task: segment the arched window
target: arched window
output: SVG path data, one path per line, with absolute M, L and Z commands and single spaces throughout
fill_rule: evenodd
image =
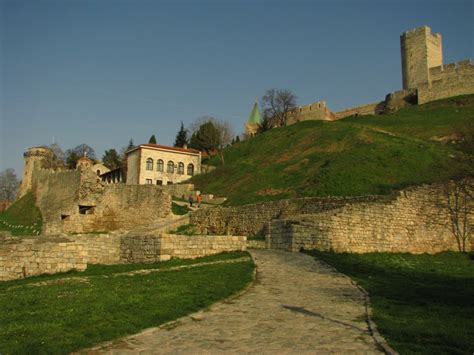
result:
M 164 164 L 163 160 L 159 159 L 157 162 L 157 171 L 162 172 L 163 172 L 164 168 Z
M 167 166 L 167 173 L 174 173 L 174 163 L 172 161 L 168 161 Z
M 178 165 L 178 174 L 183 175 L 184 175 L 184 163 L 180 162 Z
M 102 175 L 101 174 L 99 169 L 96 171 L 97 175 L 98 176 Z
M 146 170 L 153 170 L 153 160 L 152 158 L 148 158 L 146 161 Z
M 192 176 L 194 175 L 194 165 L 192 164 L 188 164 L 187 169 L 187 175 Z

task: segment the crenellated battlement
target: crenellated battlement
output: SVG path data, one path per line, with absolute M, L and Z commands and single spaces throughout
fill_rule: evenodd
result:
M 439 33 L 434 33 L 430 27 L 426 25 L 425 25 L 412 29 L 408 30 L 404 32 L 399 36 L 402 38 L 410 38 L 422 35 L 429 35 L 435 37 L 441 38 L 441 34 Z
M 455 74 L 462 74 L 470 71 L 474 71 L 474 64 L 468 59 L 452 63 L 443 65 L 430 68 L 429 69 L 431 80 L 435 80 L 439 79 L 438 77 Z

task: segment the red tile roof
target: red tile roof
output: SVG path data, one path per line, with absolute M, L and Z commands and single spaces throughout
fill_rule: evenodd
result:
M 142 144 L 138 147 L 147 147 L 156 148 L 181 152 L 196 154 L 199 154 L 199 151 L 194 149 L 188 148 L 174 147 L 161 145 L 155 144 Z

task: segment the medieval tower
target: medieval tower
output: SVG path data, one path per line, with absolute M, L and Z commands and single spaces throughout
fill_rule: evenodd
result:
M 432 33 L 431 29 L 427 26 L 423 26 L 404 32 L 400 37 L 403 90 L 417 89 L 422 84 L 430 82 L 430 68 L 441 66 L 443 64 L 441 34 L 437 33 Z
M 18 198 L 22 197 L 26 192 L 32 188 L 32 183 L 35 172 L 43 168 L 50 168 L 52 165 L 54 157 L 54 154 L 52 150 L 46 147 L 34 147 L 28 149 L 24 154 L 24 165 L 23 176 L 20 188 L 19 187 Z

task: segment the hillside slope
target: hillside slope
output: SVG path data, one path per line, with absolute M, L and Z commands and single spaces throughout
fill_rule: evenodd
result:
M 439 138 L 449 136 L 474 122 L 474 95 L 436 102 L 421 106 L 407 108 L 395 114 L 389 115 L 349 118 L 335 122 L 309 121 L 271 130 L 252 139 L 241 142 L 225 150 L 225 166 L 215 161 L 217 169 L 210 173 L 197 176 L 192 179 L 197 188 L 205 193 L 228 197 L 228 204 L 234 205 L 293 197 L 314 196 L 351 196 L 371 194 L 387 194 L 396 189 L 418 184 L 445 180 L 457 173 L 457 164 L 465 159 L 465 155 L 454 146 L 441 143 Z

